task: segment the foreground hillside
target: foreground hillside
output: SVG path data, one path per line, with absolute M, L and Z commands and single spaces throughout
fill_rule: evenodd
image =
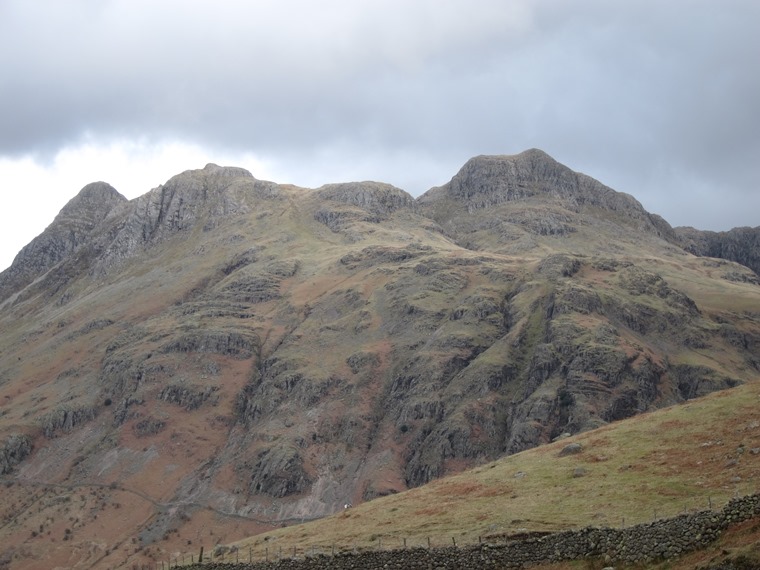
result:
M 153 559 L 199 544 L 225 543 L 285 524 L 321 517 L 373 498 L 398 493 L 474 466 L 646 412 L 736 386 L 748 391 L 760 371 L 760 288 L 755 272 L 729 260 L 696 257 L 683 249 L 679 236 L 664 220 L 645 211 L 638 202 L 533 150 L 514 156 L 474 158 L 445 185 L 415 199 L 400 189 L 374 182 L 332 184 L 313 190 L 261 181 L 242 169 L 214 166 L 183 173 L 131 202 L 103 182 L 87 186 L 0 276 L 0 469 L 5 482 L 0 533 L 0 559 L 17 568 L 112 567 Z

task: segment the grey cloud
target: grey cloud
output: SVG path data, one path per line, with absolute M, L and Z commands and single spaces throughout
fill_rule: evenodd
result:
M 760 51 L 754 27 L 760 19 L 760 3 L 750 0 L 718 3 L 705 0 L 660 2 L 556 1 L 362 1 L 167 2 L 125 1 L 22 2 L 13 0 L 0 4 L 0 71 L 6 80 L 0 94 L 0 155 L 53 152 L 82 138 L 142 137 L 176 139 L 238 151 L 256 152 L 288 168 L 296 179 L 310 179 L 319 172 L 381 178 L 417 193 L 452 176 L 467 157 L 483 153 L 512 153 L 534 146 L 620 190 L 630 193 L 671 220 L 686 209 L 677 205 L 697 187 L 707 203 L 720 191 L 747 201 L 756 195 L 760 86 L 754 58 Z M 700 219 L 694 205 L 694 225 L 716 228 L 751 222 L 744 207 Z

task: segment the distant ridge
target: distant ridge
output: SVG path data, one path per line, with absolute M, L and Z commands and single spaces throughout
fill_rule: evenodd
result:
M 728 231 L 721 232 L 703 231 L 688 227 L 680 227 L 675 230 L 684 248 L 691 253 L 703 257 L 711 257 L 731 260 L 741 264 L 751 269 L 760 277 L 760 226 L 754 228 L 746 227 L 735 228 Z

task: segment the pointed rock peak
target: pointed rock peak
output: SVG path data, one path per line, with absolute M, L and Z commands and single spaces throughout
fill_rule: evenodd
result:
M 535 148 L 531 148 L 513 156 L 526 159 L 535 160 L 544 160 L 552 162 L 556 162 L 556 160 L 543 150 Z
M 95 199 L 104 197 L 125 200 L 127 199 L 119 193 L 114 187 L 107 183 L 102 181 L 96 181 L 88 184 L 82 188 L 75 199 L 82 198 Z
M 548 168 L 555 169 L 559 169 L 564 171 L 573 172 L 570 168 L 554 159 L 552 156 L 540 149 L 532 148 L 518 154 L 513 157 L 517 162 L 522 162 L 528 164 L 534 169 L 544 169 Z
M 241 167 L 221 166 L 213 163 L 209 163 L 203 168 L 202 172 L 216 176 L 229 177 L 242 177 L 253 178 L 253 175 L 247 170 Z
M 40 275 L 71 255 L 81 246 L 88 241 L 95 230 L 109 215 L 114 209 L 129 201 L 111 186 L 104 182 L 94 182 L 83 187 L 78 194 L 67 203 L 48 227 L 18 253 L 7 273 L 2 274 L 6 279 L 0 279 L 0 300 L 5 299 L 10 290 L 19 290 Z
M 315 191 L 320 198 L 341 202 L 363 208 L 373 212 L 386 214 L 405 207 L 414 207 L 415 199 L 405 191 L 389 184 L 370 181 L 340 183 L 324 185 Z
M 57 219 L 64 217 L 77 216 L 82 212 L 90 212 L 105 215 L 116 205 L 123 202 L 129 201 L 109 184 L 105 182 L 100 181 L 88 184 L 81 189 L 79 193 L 66 204 L 59 214 Z

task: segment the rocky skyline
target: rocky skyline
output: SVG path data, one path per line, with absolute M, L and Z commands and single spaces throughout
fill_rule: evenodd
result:
M 136 2 L 121 0 L 30 3 L 10 0 L 0 6 L 0 71 L 4 80 L 0 121 L 0 269 L 8 266 L 14 254 L 35 237 L 76 192 L 91 181 L 106 181 L 132 200 L 184 169 L 211 163 L 244 166 L 258 178 L 310 187 L 332 182 L 375 180 L 391 183 L 415 196 L 446 182 L 466 160 L 475 155 L 511 154 L 534 146 L 636 198 L 674 226 L 687 225 L 712 231 L 759 224 L 760 194 L 757 190 L 760 119 L 756 103 L 760 96 L 754 56 L 760 50 L 754 24 L 760 17 L 760 4 L 751 0 L 733 0 L 726 5 L 703 0 L 693 1 L 613 3 L 583 0 L 567 4 L 549 0 L 495 0 L 431 2 L 376 1 L 311 3 L 300 0 L 281 2 Z

